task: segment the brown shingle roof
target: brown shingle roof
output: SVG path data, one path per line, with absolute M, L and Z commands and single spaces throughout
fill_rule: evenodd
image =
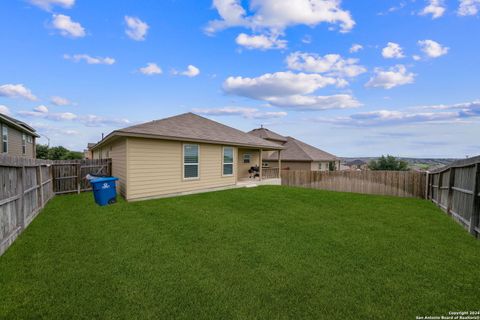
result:
M 273 140 L 281 142 L 287 142 L 287 138 L 286 137 L 274 132 L 269 130 L 265 128 L 256 128 L 258 129 L 254 129 L 249 132 L 248 133 L 264 139 L 271 140 Z
M 12 125 L 13 126 L 17 129 L 23 132 L 25 132 L 36 137 L 40 137 L 36 132 L 36 130 L 24 122 L 21 121 L 17 119 L 11 117 L 7 115 L 3 114 L 0 113 L 0 120 L 2 120 L 8 124 Z
M 96 147 L 102 144 L 107 140 L 114 136 L 135 136 L 157 138 L 169 140 L 190 141 L 194 141 L 221 144 L 227 144 L 241 146 L 269 149 L 282 149 L 282 147 L 276 144 L 214 121 L 197 115 L 192 113 L 186 113 L 160 120 L 156 120 L 114 131 L 96 145 Z
M 281 160 L 284 161 L 334 161 L 339 159 L 333 155 L 303 142 L 295 139 L 291 137 L 287 137 L 287 142 L 283 146 L 285 149 L 281 151 Z M 278 160 L 278 153 L 274 152 L 273 154 L 265 158 L 265 160 Z

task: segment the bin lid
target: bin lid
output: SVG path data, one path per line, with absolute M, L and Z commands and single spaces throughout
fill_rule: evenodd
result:
M 99 177 L 101 178 L 97 178 L 90 181 L 90 183 L 94 183 L 94 184 L 96 183 L 109 182 L 118 180 L 118 178 L 114 177 Z

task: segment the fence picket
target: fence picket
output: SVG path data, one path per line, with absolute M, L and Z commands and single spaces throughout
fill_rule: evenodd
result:
M 4 155 L 0 155 L 0 256 L 5 251 L 36 216 L 50 199 L 56 194 L 70 193 L 90 190 L 91 186 L 84 177 L 89 173 L 111 175 L 111 159 L 54 161 L 34 159 Z

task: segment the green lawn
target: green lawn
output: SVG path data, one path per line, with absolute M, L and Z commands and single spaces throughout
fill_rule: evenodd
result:
M 296 188 L 266 187 L 240 189 L 132 203 L 121 202 L 108 207 L 96 207 L 90 193 L 56 197 L 0 259 L 0 318 L 70 319 L 77 318 L 132 319 L 136 318 L 223 319 L 414 319 L 418 315 L 441 315 L 449 311 L 478 310 L 480 306 L 480 243 L 429 202 L 423 200 L 341 193 Z

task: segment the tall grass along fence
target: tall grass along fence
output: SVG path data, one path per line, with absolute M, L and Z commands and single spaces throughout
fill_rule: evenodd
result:
M 455 162 L 445 167 L 444 167 L 428 173 L 427 194 L 427 198 L 431 200 L 463 226 L 474 236 L 480 237 L 480 155 L 469 159 L 461 160 Z
M 104 174 L 109 175 L 111 171 L 111 159 L 97 160 L 81 160 L 55 161 L 31 159 L 1 155 L 0 160 L 0 255 L 2 255 L 5 251 L 38 214 L 49 200 L 53 198 L 55 194 L 61 194 L 71 192 L 79 192 L 89 190 L 91 187 L 84 177 L 89 173 L 94 174 Z
M 282 170 L 281 175 L 282 181 L 282 185 L 303 187 L 335 191 L 382 195 L 388 195 L 404 197 L 414 197 L 425 198 L 426 173 L 410 171 L 328 171 L 324 172 L 318 171 L 288 170 Z

